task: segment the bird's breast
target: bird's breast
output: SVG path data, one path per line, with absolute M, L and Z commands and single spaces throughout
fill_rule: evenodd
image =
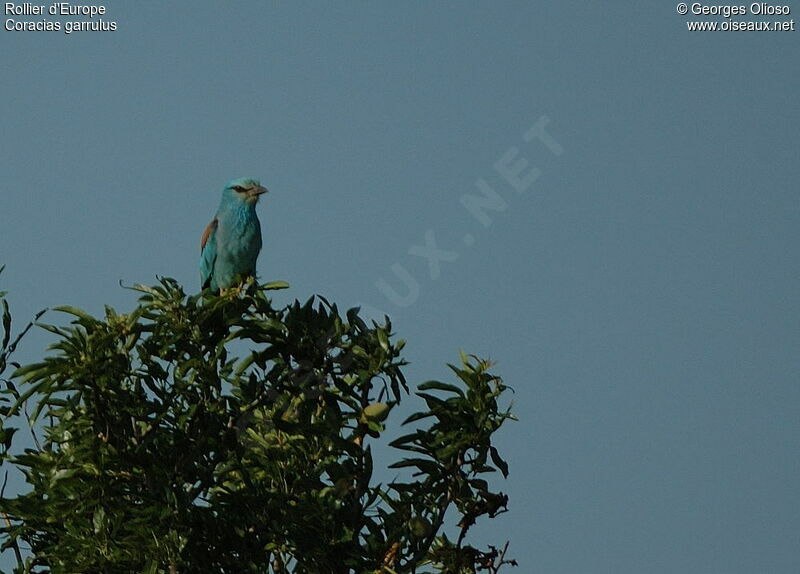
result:
M 257 216 L 253 213 L 245 216 L 219 218 L 218 237 L 218 247 L 230 254 L 252 255 L 253 253 L 257 254 L 261 247 L 261 236 L 260 223 Z

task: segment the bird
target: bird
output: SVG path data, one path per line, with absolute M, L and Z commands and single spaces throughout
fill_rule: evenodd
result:
M 208 225 L 202 235 L 200 269 L 202 290 L 208 288 L 215 292 L 237 286 L 250 277 L 256 277 L 256 261 L 262 246 L 261 226 L 255 209 L 261 195 L 268 191 L 258 180 L 247 178 L 238 178 L 227 183 L 222 192 L 221 202 L 214 218 Z

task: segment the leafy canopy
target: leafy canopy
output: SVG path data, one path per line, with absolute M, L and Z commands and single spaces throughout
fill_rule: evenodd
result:
M 509 468 L 491 442 L 493 435 L 512 414 L 497 404 L 506 387 L 485 361 L 462 355 L 460 366 L 452 366 L 456 384 L 431 381 L 416 386 L 425 408 L 405 419 L 405 434 L 385 445 L 385 425 L 409 389 L 401 370 L 403 341 L 393 341 L 390 322 L 367 324 L 353 308 L 341 316 L 336 306 L 320 296 L 275 309 L 268 293 L 286 284 L 253 285 L 224 293 L 187 296 L 175 281 L 163 278 L 156 287 L 136 286 L 141 303 L 128 315 L 106 308 L 105 318 L 96 318 L 72 306 L 56 308 L 73 317 L 70 326 L 40 325 L 59 336 L 42 362 L 19 367 L 5 385 L 0 448 L 4 465 L 21 470 L 30 488 L 15 497 L 0 496 L 0 508 L 6 520 L 0 539 L 19 556 L 15 572 L 276 573 L 314 574 L 443 572 L 450 573 L 497 572 L 503 564 L 513 564 L 497 546 L 481 550 L 468 544 L 468 531 L 477 520 L 506 511 L 507 496 L 491 489 L 486 476 L 497 470 L 506 476 Z M 12 453 L 12 418 L 26 412 L 42 437 L 22 453 Z M 385 485 L 375 481 L 373 444 L 398 456 L 381 474 L 396 477 Z M 11 342 L 11 317 L 1 293 L 3 316 L 0 376 L 17 341 Z

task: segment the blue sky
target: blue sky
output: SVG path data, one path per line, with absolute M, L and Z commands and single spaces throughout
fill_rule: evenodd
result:
M 515 389 L 515 410 L 521 421 L 504 429 L 498 443 L 510 462 L 510 512 L 476 533 L 476 541 L 509 541 L 522 573 L 790 573 L 800 569 L 800 414 L 799 361 L 800 203 L 798 32 L 689 32 L 674 3 L 613 2 L 402 3 L 107 2 L 105 19 L 118 22 L 115 32 L 0 32 L 2 67 L 0 262 L 8 266 L 1 279 L 19 323 L 43 307 L 69 303 L 99 314 L 105 304 L 128 310 L 136 297 L 119 286 L 170 275 L 193 290 L 198 284 L 199 236 L 216 209 L 223 184 L 234 177 L 255 176 L 272 191 L 259 206 L 265 245 L 258 264 L 262 280 L 288 280 L 282 301 L 321 293 L 345 307 L 359 304 L 391 315 L 399 336 L 408 340 L 409 380 L 445 378 L 460 349 L 495 359 L 497 372 Z M 464 196 L 478 196 L 485 185 L 497 193 L 482 219 L 464 207 Z M 537 180 L 519 194 L 500 172 L 517 162 L 522 177 L 538 169 Z M 49 339 L 39 331 L 28 338 L 16 359 L 38 359 Z M 541 120 L 561 153 L 524 133 Z

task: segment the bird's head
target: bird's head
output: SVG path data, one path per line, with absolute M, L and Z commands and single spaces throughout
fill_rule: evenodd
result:
M 223 192 L 223 199 L 231 202 L 252 205 L 256 204 L 261 194 L 267 193 L 268 190 L 262 186 L 258 180 L 247 178 L 238 178 L 227 183 Z

